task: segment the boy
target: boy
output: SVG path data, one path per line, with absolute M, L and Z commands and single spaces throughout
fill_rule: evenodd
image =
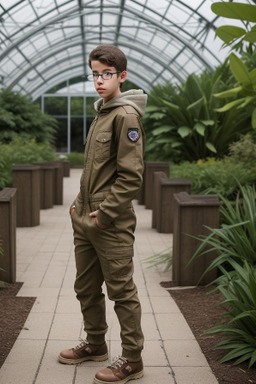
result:
M 105 312 L 105 298 L 101 288 L 104 281 L 109 299 L 115 302 L 114 308 L 120 324 L 122 347 L 122 355 L 116 358 L 112 365 L 96 373 L 94 380 L 94 384 L 123 384 L 132 379 L 137 379 L 143 376 L 143 366 L 141 355 L 144 340 L 141 328 L 141 308 L 133 278 L 133 248 L 136 219 L 131 201 L 135 198 L 141 186 L 143 173 L 144 131 L 140 119 L 145 110 L 147 97 L 141 90 L 134 90 L 121 93 L 121 86 L 127 76 L 126 68 L 127 60 L 123 52 L 113 45 L 100 45 L 93 50 L 89 57 L 89 65 L 93 73 L 88 77 L 94 81 L 95 89 L 102 98 L 95 103 L 97 115 L 92 124 L 86 141 L 85 152 L 85 164 L 81 178 L 80 191 L 70 211 L 74 233 L 75 256 L 77 271 L 75 285 L 76 294 L 81 306 L 87 338 L 76 347 L 60 352 L 59 361 L 66 364 L 76 364 L 87 360 L 102 361 L 109 358 L 105 338 L 107 327 Z

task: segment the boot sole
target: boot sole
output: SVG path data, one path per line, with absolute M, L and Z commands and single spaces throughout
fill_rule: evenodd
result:
M 131 380 L 134 380 L 142 378 L 144 376 L 144 372 L 143 370 L 139 372 L 129 376 L 126 378 L 122 380 L 113 382 L 113 384 L 124 384 Z M 108 381 L 104 381 L 97 379 L 95 376 L 93 384 L 110 384 L 112 383 Z
M 108 359 L 108 353 L 104 354 L 106 355 L 95 356 L 91 356 L 85 357 L 78 359 L 69 359 L 65 358 L 60 355 L 59 354 L 58 360 L 60 363 L 65 364 L 73 365 L 75 364 L 79 364 L 85 361 L 91 361 L 100 362 L 104 361 Z

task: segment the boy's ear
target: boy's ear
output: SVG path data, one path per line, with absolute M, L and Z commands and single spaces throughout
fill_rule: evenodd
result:
M 120 83 L 122 83 L 126 80 L 127 76 L 127 71 L 123 71 L 122 73 L 121 71 L 120 78 Z

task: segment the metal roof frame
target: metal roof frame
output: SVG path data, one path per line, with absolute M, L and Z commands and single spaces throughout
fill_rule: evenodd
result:
M 209 42 L 214 40 L 214 30 L 218 25 L 219 19 L 210 10 L 210 6 L 213 0 L 195 0 L 193 4 L 180 0 L 158 0 L 158 7 L 150 0 L 20 0 L 7 7 L 9 0 L 2 0 L 0 7 L 0 75 L 3 80 L 2 86 L 25 93 L 35 99 L 62 81 L 74 78 L 74 74 L 78 76 L 86 76 L 89 70 L 87 62 L 89 52 L 100 43 L 117 45 L 124 51 L 128 59 L 128 78 L 140 86 L 147 92 L 156 84 L 162 84 L 165 80 L 175 82 L 182 82 L 192 72 L 200 73 L 205 68 L 209 69 L 213 68 L 221 62 L 219 51 L 221 43 L 216 44 L 215 50 Z M 28 15 L 28 21 L 21 22 L 23 13 Z M 47 44 L 40 44 L 43 38 Z

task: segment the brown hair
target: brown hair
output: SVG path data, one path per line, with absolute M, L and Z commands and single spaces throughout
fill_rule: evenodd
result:
M 116 70 L 121 72 L 126 70 L 127 64 L 127 59 L 125 55 L 120 49 L 115 46 L 102 44 L 98 46 L 90 53 L 88 62 L 91 69 L 91 61 L 95 60 L 116 68 Z

